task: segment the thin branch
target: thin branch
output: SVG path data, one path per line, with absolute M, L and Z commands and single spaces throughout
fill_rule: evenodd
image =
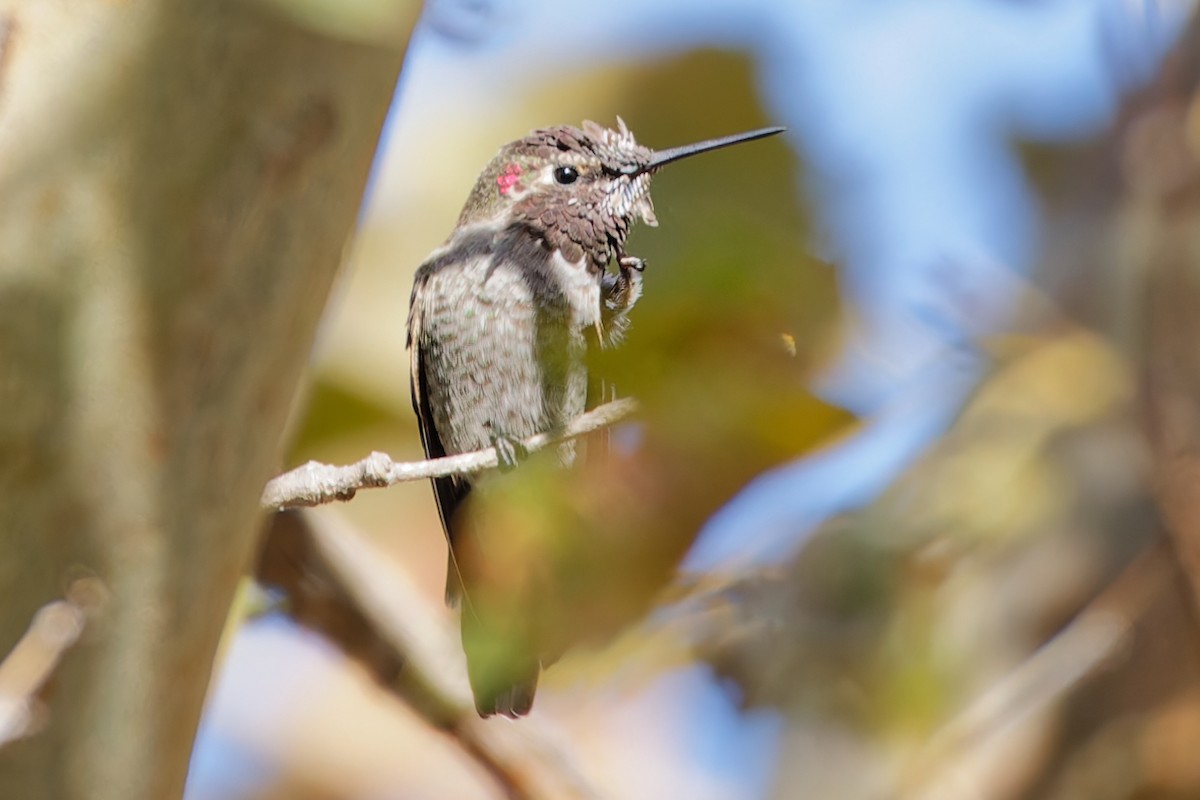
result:
M 367 541 L 336 515 L 313 512 L 289 511 L 273 515 L 256 575 L 262 584 L 280 589 L 287 595 L 290 616 L 300 624 L 324 636 L 361 663 L 381 686 L 402 700 L 431 726 L 447 735 L 490 776 L 511 800 L 594 800 L 598 797 L 561 741 L 535 715 L 514 726 L 506 720 L 480 720 L 472 702 L 461 648 L 450 621 L 427 602 L 404 571 L 395 568 Z
M 261 507 L 277 510 L 314 506 L 351 499 L 359 489 L 385 487 L 404 482 L 431 478 L 474 473 L 497 467 L 499 461 L 494 447 L 478 451 L 416 462 L 395 462 L 385 453 L 375 452 L 354 464 L 340 466 L 311 461 L 269 481 L 261 496 Z M 559 432 L 538 434 L 522 441 L 524 448 L 531 452 L 607 427 L 628 416 L 636 409 L 636 401 L 626 398 L 602 405 L 577 417 Z
M 37 695 L 51 677 L 64 654 L 77 641 L 85 626 L 89 612 L 99 605 L 105 594 L 96 579 L 81 579 L 73 583 L 68 593 L 68 599 L 51 602 L 37 611 L 26 632 L 0 664 L 0 748 L 11 742 L 29 735 L 36 731 L 44 714 Z

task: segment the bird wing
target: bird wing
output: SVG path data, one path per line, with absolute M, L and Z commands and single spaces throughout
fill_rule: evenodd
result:
M 437 431 L 428 398 L 426 372 L 423 355 L 425 350 L 422 338 L 422 309 L 418 300 L 427 275 L 419 271 L 414 285 L 409 314 L 407 344 L 410 351 L 410 386 L 413 408 L 418 420 L 420 437 L 427 458 L 439 458 L 447 454 Z M 455 558 L 456 534 L 455 513 L 470 492 L 471 485 L 461 476 L 431 478 L 438 513 L 448 542 L 449 549 L 445 597 L 447 605 L 456 606 L 463 594 L 462 577 Z

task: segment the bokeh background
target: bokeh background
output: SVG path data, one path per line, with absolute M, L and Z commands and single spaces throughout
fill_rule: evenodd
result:
M 413 270 L 449 233 L 478 172 L 501 144 L 543 125 L 624 119 L 643 144 L 665 147 L 773 123 L 789 126 L 785 136 L 686 161 L 663 171 L 653 187 L 660 228 L 635 230 L 628 249 L 649 261 L 630 339 L 602 364 L 621 391 L 643 404 L 639 419 L 616 430 L 616 464 L 569 477 L 529 470 L 505 524 L 557 532 L 571 522 L 573 550 L 553 565 L 560 593 L 544 613 L 582 642 L 544 676 L 534 713 L 602 798 L 1200 798 L 1200 657 L 1191 589 L 1156 502 L 1155 376 L 1190 374 L 1152 348 L 1186 332 L 1146 324 L 1160 313 L 1146 276 L 1162 254 L 1175 254 L 1194 215 L 1198 145 L 1192 4 L 1183 0 L 609 0 L 430 0 L 412 42 L 352 249 L 320 335 L 286 467 L 311 459 L 344 464 L 378 449 L 404 460 L 422 457 L 408 395 L 405 320 Z M 504 793 L 458 745 L 373 683 L 353 661 L 264 601 L 250 599 L 234 621 L 192 764 L 188 798 L 492 798 Z M 414 482 L 321 510 L 363 534 L 443 624 L 444 545 L 429 486 Z M 332 11 L 307 23 L 355 28 Z M 517 738 L 522 723 L 488 722 Z

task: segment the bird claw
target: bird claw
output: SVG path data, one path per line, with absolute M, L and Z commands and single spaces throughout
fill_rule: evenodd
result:
M 623 255 L 618 260 L 618 264 L 621 270 L 625 272 L 632 270 L 640 273 L 644 271 L 647 262 L 643 259 L 635 256 Z
M 519 440 L 503 435 L 493 435 L 491 441 L 497 455 L 498 467 L 501 472 L 509 472 L 516 468 L 520 462 L 528 457 L 529 451 Z
M 647 261 L 635 256 L 629 256 L 618 250 L 617 254 L 617 264 L 619 268 L 616 273 L 605 271 L 602 278 L 602 290 L 603 304 L 601 308 L 601 319 L 597 326 L 602 346 L 607 347 L 618 344 L 623 338 L 628 325 L 627 315 L 641 296 L 643 288 L 643 272 Z

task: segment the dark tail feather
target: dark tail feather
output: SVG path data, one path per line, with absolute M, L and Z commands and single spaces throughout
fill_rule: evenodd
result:
M 518 642 L 510 629 L 489 626 L 477 613 L 468 601 L 461 610 L 462 640 L 467 662 L 468 674 L 477 710 L 482 717 L 498 714 L 514 718 L 527 714 L 532 706 L 541 670 L 540 660 Z M 477 611 L 487 614 L 485 608 Z
M 497 713 L 514 719 L 529 713 L 532 707 L 540 674 L 540 667 L 535 663 L 526 670 L 526 674 L 506 687 L 497 691 L 495 677 L 491 675 L 484 686 L 476 682 L 474 673 L 470 676 L 477 710 L 481 717 L 487 717 Z

